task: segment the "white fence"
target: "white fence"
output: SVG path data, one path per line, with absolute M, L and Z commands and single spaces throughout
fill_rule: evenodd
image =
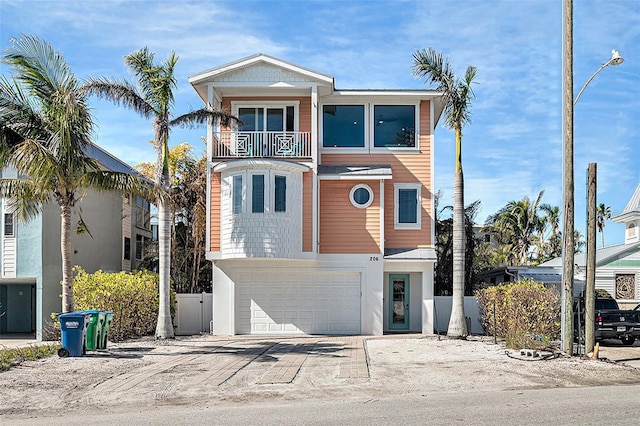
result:
M 442 333 L 446 334 L 449 322 L 451 312 L 452 298 L 451 296 L 434 296 L 434 309 L 435 313 L 434 328 L 435 333 Z M 472 296 L 465 296 L 464 301 L 464 306 L 465 316 L 469 319 L 468 326 L 470 325 L 470 334 L 484 334 L 484 330 L 480 322 L 479 308 L 477 300 Z
M 198 294 L 176 294 L 177 298 L 176 317 L 174 326 L 176 327 L 175 333 L 178 335 L 192 335 L 204 332 L 210 332 L 210 326 L 212 319 L 212 305 L 213 297 L 212 293 L 202 293 Z

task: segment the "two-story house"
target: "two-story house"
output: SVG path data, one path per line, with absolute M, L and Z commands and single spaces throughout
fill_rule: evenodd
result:
M 61 310 L 61 282 L 62 278 L 60 242 L 60 210 L 56 202 L 44 205 L 42 213 L 28 223 L 20 223 L 8 209 L 5 200 L 0 199 L 1 218 L 0 251 L 0 315 L 0 337 L 18 333 L 31 335 L 41 341 L 43 331 L 51 321 L 50 314 Z M 148 201 L 132 195 L 123 195 L 101 192 L 88 191 L 72 215 L 72 264 L 80 266 L 90 273 L 100 270 L 110 272 L 138 269 L 143 259 L 144 242 L 151 238 L 150 205 Z M 97 146 L 91 145 L 87 154 L 96 159 L 105 170 L 137 174 L 131 167 Z M 79 219 L 78 210 L 89 232 L 77 234 L 76 230 Z M 7 168 L 1 171 L 3 177 L 16 177 L 15 171 Z
M 433 332 L 433 276 L 436 257 L 434 247 L 434 130 L 444 107 L 441 94 L 430 90 L 336 90 L 332 77 L 261 53 L 193 75 L 189 80 L 205 104 L 230 112 L 242 121 L 225 127 L 212 123 L 207 130 L 208 187 L 207 257 L 213 263 L 213 332 L 220 335 L 289 333 L 378 335 L 393 331 L 413 331 L 425 333 Z

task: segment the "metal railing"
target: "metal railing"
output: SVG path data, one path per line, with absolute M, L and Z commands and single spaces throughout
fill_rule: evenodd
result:
M 250 131 L 222 131 L 214 133 L 212 158 L 311 158 L 311 132 L 303 132 Z

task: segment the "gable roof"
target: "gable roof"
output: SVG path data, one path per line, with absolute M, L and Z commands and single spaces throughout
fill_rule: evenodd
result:
M 192 85 L 196 85 L 202 82 L 210 80 L 214 80 L 225 74 L 230 73 L 249 66 L 261 63 L 265 63 L 307 76 L 310 80 L 317 80 L 330 85 L 333 89 L 333 77 L 309 69 L 262 53 L 258 53 L 223 65 L 206 70 L 189 77 L 189 81 Z
M 622 213 L 612 218 L 616 223 L 625 223 L 633 220 L 640 219 L 640 184 L 639 182 L 636 188 L 630 199 Z

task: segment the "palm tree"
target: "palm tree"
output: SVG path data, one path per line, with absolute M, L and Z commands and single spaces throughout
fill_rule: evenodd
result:
M 501 209 L 494 215 L 489 218 L 489 223 L 493 228 L 500 242 L 510 244 L 516 252 L 516 262 L 520 265 L 529 265 L 532 255 L 532 247 L 538 243 L 545 226 L 544 221 L 539 214 L 540 207 L 540 201 L 544 191 L 540 191 L 536 199 L 532 202 L 527 196 L 518 201 L 513 200 L 508 202 L 506 206 Z
M 610 206 L 605 206 L 605 203 L 601 203 L 597 206 L 596 217 L 596 223 L 598 231 L 601 233 L 601 246 L 604 247 L 605 245 L 604 229 L 606 224 L 606 220 L 609 220 L 611 217 L 611 210 Z
M 545 229 L 541 235 L 541 250 L 538 252 L 537 263 L 541 263 L 554 258 L 561 256 L 562 243 L 560 227 L 560 210 L 558 206 L 552 206 L 548 204 L 540 204 L 540 209 L 543 213 L 542 221 Z
M 100 191 L 130 192 L 144 195 L 153 193 L 152 185 L 149 181 L 124 173 L 103 171 L 98 163 L 85 153 L 90 146 L 93 121 L 79 82 L 60 53 L 54 50 L 52 46 L 34 36 L 24 36 L 13 41 L 1 60 L 12 68 L 13 78 L 0 77 L 0 139 L 2 150 L 0 167 L 8 166 L 17 170 L 19 178 L 0 178 L 0 196 L 6 198 L 19 220 L 27 221 L 37 216 L 47 202 L 57 202 L 61 212 L 62 302 L 62 312 L 74 311 L 73 281 L 71 258 L 71 214 L 74 206 L 81 201 L 86 190 L 90 188 Z
M 154 55 L 145 47 L 125 57 L 125 63 L 137 79 L 137 87 L 126 81 L 109 80 L 104 78 L 92 80 L 86 84 L 86 91 L 97 96 L 132 109 L 143 117 L 153 120 L 154 139 L 153 143 L 158 155 L 156 174 L 157 183 L 165 194 L 169 193 L 170 184 L 169 163 L 169 137 L 171 128 L 178 126 L 191 126 L 204 124 L 211 120 L 221 120 L 225 122 L 234 117 L 222 111 L 215 110 L 210 106 L 178 116 L 173 119 L 174 91 L 177 87 L 174 71 L 178 58 L 174 51 L 162 63 L 156 63 Z M 170 207 L 165 197 L 159 197 L 157 201 L 159 217 L 159 252 L 160 300 L 156 337 L 160 339 L 174 338 L 174 333 L 170 313 L 170 260 L 172 216 Z
M 444 59 L 443 55 L 431 48 L 417 50 L 413 56 L 413 74 L 425 78 L 427 84 L 436 84 L 436 90 L 442 92 L 444 103 L 445 124 L 455 131 L 456 143 L 456 152 L 454 182 L 453 249 L 453 291 L 451 315 L 447 335 L 455 337 L 463 337 L 468 334 L 464 312 L 465 253 L 464 183 L 462 167 L 462 129 L 470 120 L 471 101 L 474 97 L 471 85 L 477 73 L 477 69 L 470 65 L 466 70 L 464 79 L 458 80 L 455 74 L 451 69 L 448 59 Z

